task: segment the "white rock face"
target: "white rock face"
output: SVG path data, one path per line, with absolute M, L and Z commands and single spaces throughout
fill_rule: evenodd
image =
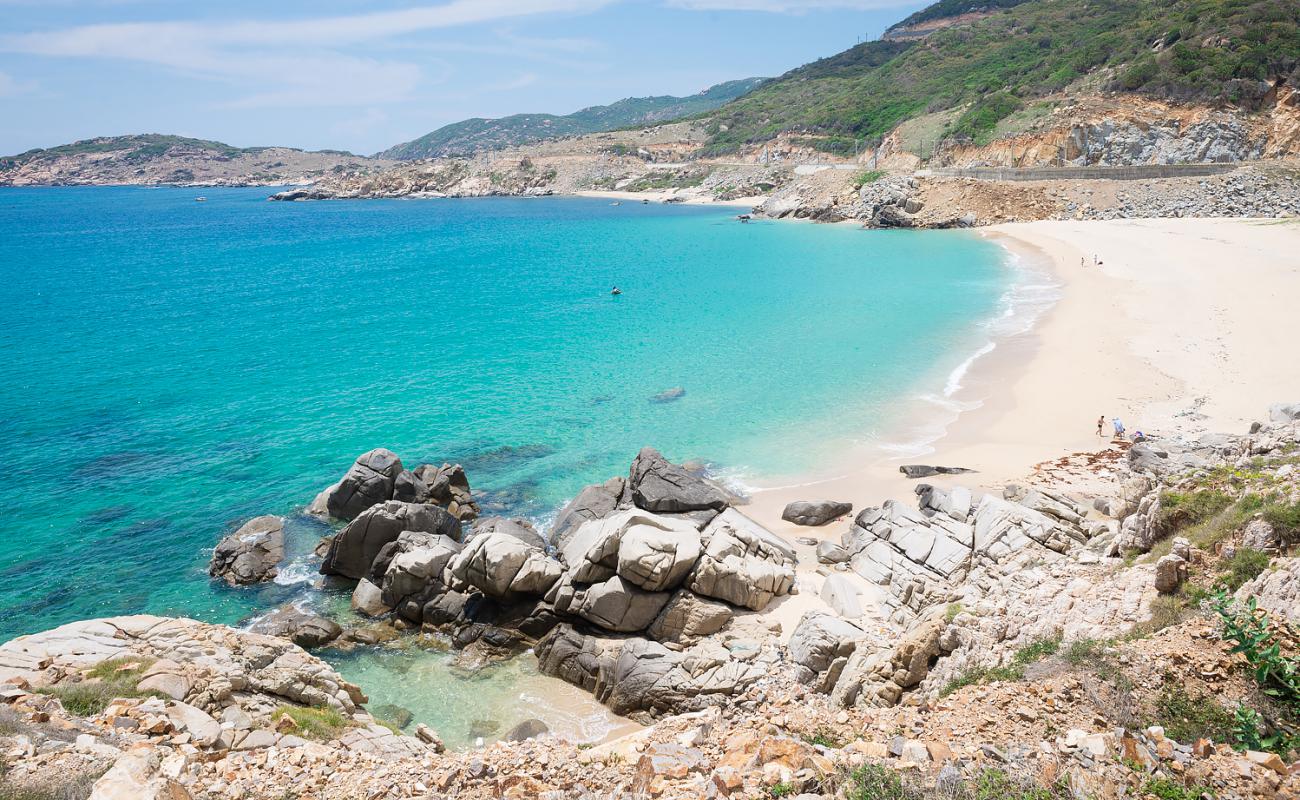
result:
M 191 795 L 182 785 L 160 773 L 159 759 L 154 751 L 124 753 L 94 785 L 89 800 L 190 800 Z
M 788 594 L 794 582 L 795 553 L 784 540 L 729 507 L 710 523 L 703 534 L 707 544 L 688 581 L 688 588 L 699 594 L 760 611 L 775 597 Z
M 1281 619 L 1285 619 L 1293 625 L 1300 624 L 1300 558 L 1275 558 L 1268 569 L 1239 588 L 1235 596 L 1242 601 L 1254 596 L 1259 607 Z

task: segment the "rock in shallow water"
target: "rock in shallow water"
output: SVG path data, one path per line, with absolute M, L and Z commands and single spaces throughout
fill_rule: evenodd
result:
M 321 573 L 359 579 L 370 574 L 373 562 L 385 545 L 396 540 L 403 531 L 415 531 L 447 536 L 456 541 L 460 541 L 462 533 L 460 521 L 437 505 L 405 503 L 398 501 L 388 501 L 366 509 L 341 532 L 335 536 L 320 569 Z
M 231 585 L 245 585 L 273 579 L 278 574 L 278 565 L 284 556 L 283 519 L 275 516 L 262 516 L 250 520 L 233 534 L 222 539 L 215 548 L 209 569 L 209 574 L 223 579 Z
M 403 468 L 400 458 L 393 452 L 383 448 L 378 448 L 358 456 L 353 465 L 325 499 L 330 517 L 346 521 L 355 519 L 360 513 L 377 504 L 392 499 L 397 476 L 402 472 Z

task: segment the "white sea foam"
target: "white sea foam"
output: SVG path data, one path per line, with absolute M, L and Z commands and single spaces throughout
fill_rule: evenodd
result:
M 1006 265 L 1013 273 L 1012 283 L 999 299 L 999 312 L 984 322 L 981 327 L 988 337 L 946 376 L 942 394 L 924 393 L 916 398 L 945 412 L 931 423 L 913 428 L 911 437 L 901 441 L 880 442 L 877 447 L 892 459 L 914 458 L 934 451 L 933 445 L 962 413 L 976 409 L 983 405 L 982 398 L 960 398 L 974 364 L 996 350 L 999 342 L 1031 332 L 1044 313 L 1060 299 L 1062 286 L 1048 273 L 1026 262 L 1018 252 L 1007 249 Z
M 310 582 L 317 576 L 317 572 L 305 558 L 291 562 L 279 570 L 273 581 L 277 584 L 287 586 Z

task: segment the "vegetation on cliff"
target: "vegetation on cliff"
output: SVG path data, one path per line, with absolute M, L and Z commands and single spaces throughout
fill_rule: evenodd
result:
M 978 138 L 1030 99 L 1056 92 L 1086 79 L 1105 89 L 1189 102 L 1235 104 L 1249 109 L 1261 101 L 1274 81 L 1300 79 L 1300 26 L 1291 0 L 1098 0 L 1082 5 L 1073 0 L 1028 0 L 963 25 L 942 29 L 916 42 L 872 41 L 789 72 L 709 116 L 708 153 L 724 153 L 789 132 L 814 134 L 813 144 L 829 152 L 851 153 L 863 143 L 880 138 L 904 120 L 931 112 L 967 107 L 945 135 Z M 969 10 L 970 2 L 947 2 L 918 13 L 928 19 Z
M 543 113 L 517 114 L 498 119 L 473 118 L 445 126 L 412 141 L 399 144 L 380 153 L 378 157 L 402 160 L 457 156 L 524 145 L 551 138 L 578 135 L 664 122 L 711 111 L 750 92 L 764 82 L 764 78 L 748 78 L 715 85 L 697 94 L 685 97 L 657 96 L 624 99 L 608 105 L 594 106 L 563 116 Z

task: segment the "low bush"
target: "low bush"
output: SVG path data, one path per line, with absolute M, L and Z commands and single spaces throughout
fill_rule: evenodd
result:
M 1186 528 L 1207 521 L 1234 504 L 1234 498 L 1215 488 L 1189 492 L 1164 491 L 1161 495 L 1160 511 L 1157 520 L 1157 528 L 1162 536 L 1167 536 Z
M 79 681 L 69 681 L 35 690 L 59 699 L 65 710 L 76 716 L 91 716 L 101 713 L 114 699 L 153 696 L 158 696 L 153 692 L 140 692 L 137 687 L 145 670 L 153 663 L 153 659 L 130 657 L 106 660 L 95 666 Z
M 1227 563 L 1223 581 L 1231 591 L 1235 591 L 1242 585 L 1258 576 L 1268 567 L 1271 557 L 1268 553 L 1254 549 L 1242 547 L 1237 549 Z
M 350 721 L 337 711 L 326 707 L 309 707 L 284 705 L 277 708 L 272 715 L 273 722 L 277 722 L 284 717 L 290 718 L 297 726 L 297 734 L 310 739 L 325 741 L 334 739 L 350 726 Z
M 1263 512 L 1265 519 L 1288 545 L 1300 542 L 1300 502 L 1292 503 L 1279 503 L 1266 504 Z
M 857 188 L 876 182 L 885 176 L 886 172 L 879 170 L 869 170 L 860 173 L 854 178 L 853 183 L 854 187 Z

